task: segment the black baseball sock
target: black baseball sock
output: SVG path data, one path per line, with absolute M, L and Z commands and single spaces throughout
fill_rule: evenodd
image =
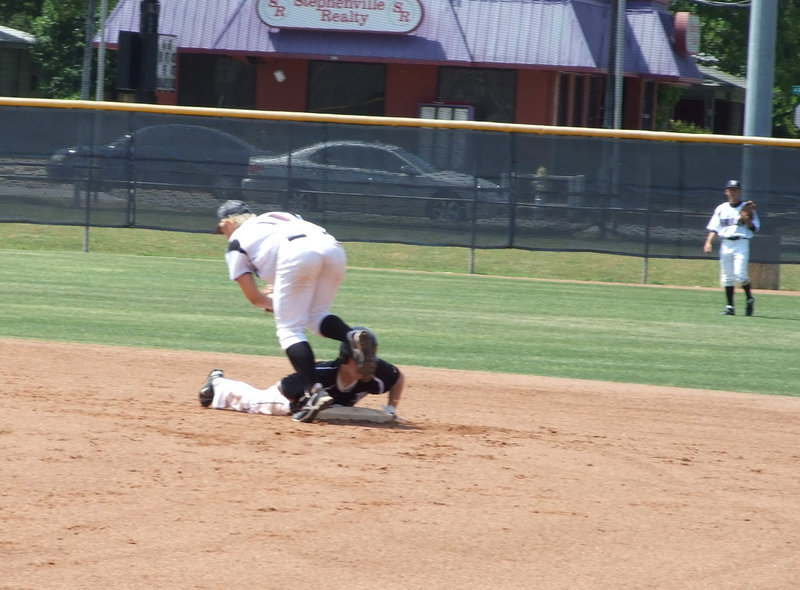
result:
M 320 333 L 322 336 L 342 342 L 347 341 L 347 334 L 351 329 L 342 319 L 335 315 L 329 313 L 322 321 L 320 325 Z
M 294 344 L 288 347 L 285 351 L 291 363 L 303 383 L 305 393 L 309 393 L 316 382 L 315 377 L 315 358 L 309 342 L 302 341 Z
M 751 283 L 749 283 L 745 285 L 741 285 L 748 299 L 752 298 L 751 291 Z
M 732 286 L 726 286 L 725 291 L 727 302 L 728 305 L 733 306 L 734 304 L 734 287 Z

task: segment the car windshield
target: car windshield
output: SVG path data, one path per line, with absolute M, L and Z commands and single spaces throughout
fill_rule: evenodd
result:
M 398 153 L 399 156 L 405 159 L 415 166 L 423 173 L 432 173 L 438 171 L 432 164 L 416 155 L 410 152 L 404 151 Z
M 131 135 L 126 135 L 108 144 L 109 147 L 113 149 L 120 149 L 127 148 L 131 140 Z

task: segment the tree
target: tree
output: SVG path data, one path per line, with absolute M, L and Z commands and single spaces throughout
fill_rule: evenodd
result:
M 33 19 L 41 13 L 41 8 L 44 0 L 2 0 L 0 3 L 0 21 L 6 26 L 29 33 L 33 33 Z
M 33 33 L 36 38 L 32 57 L 42 65 L 44 78 L 41 89 L 44 95 L 51 98 L 79 98 L 83 65 L 83 53 L 85 45 L 85 27 L 88 5 L 85 0 L 44 0 L 41 13 L 33 22 Z
M 698 4 L 689 0 L 679 0 L 672 5 L 674 11 L 688 11 L 698 15 L 702 23 L 701 52 L 717 59 L 716 67 L 727 73 L 746 77 L 750 11 L 748 7 L 731 3 L 727 7 L 720 2 L 713 4 Z M 792 86 L 800 83 L 800 62 L 796 59 L 800 51 L 800 0 L 778 0 L 778 14 L 774 86 L 773 103 L 773 137 L 798 137 L 800 134 L 792 122 L 792 112 L 798 100 L 791 94 Z
M 0 0 L 0 21 L 9 26 L 32 34 L 37 38 L 33 50 L 33 58 L 41 65 L 43 80 L 41 89 L 44 96 L 50 98 L 78 98 L 80 94 L 86 31 L 86 21 L 89 9 L 90 0 Z M 115 7 L 120 0 L 108 0 L 109 11 Z M 113 62 L 106 67 L 106 72 L 113 73 Z M 95 14 L 95 30 L 97 30 L 99 14 Z

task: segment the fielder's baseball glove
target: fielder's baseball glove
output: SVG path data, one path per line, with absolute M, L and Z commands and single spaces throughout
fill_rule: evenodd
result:
M 740 216 L 738 224 L 742 225 L 751 225 L 753 217 L 753 212 L 756 208 L 756 203 L 751 200 L 747 200 L 744 204 L 740 211 Z

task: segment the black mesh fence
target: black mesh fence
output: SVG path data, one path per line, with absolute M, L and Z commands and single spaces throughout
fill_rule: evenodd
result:
M 259 211 L 278 209 L 293 211 L 324 225 L 341 240 L 537 250 L 588 251 L 643 257 L 701 258 L 706 224 L 715 206 L 725 199 L 722 188 L 726 180 L 739 177 L 745 184 L 745 197 L 758 201 L 763 231 L 754 239 L 751 261 L 767 263 L 800 263 L 800 213 L 799 142 L 747 145 L 722 137 L 683 139 L 667 134 L 616 138 L 597 130 L 551 129 L 482 125 L 423 126 L 419 121 L 370 122 L 357 118 L 293 115 L 291 120 L 234 112 L 153 107 L 146 111 L 80 103 L 0 102 L 0 222 L 147 228 L 191 232 L 208 232 L 215 223 L 215 208 L 227 198 L 242 198 Z

